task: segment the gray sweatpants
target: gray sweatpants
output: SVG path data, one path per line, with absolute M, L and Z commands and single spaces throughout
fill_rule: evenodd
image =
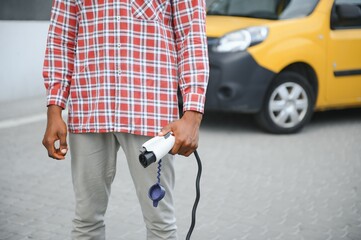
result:
M 70 134 L 71 167 L 76 203 L 75 216 L 73 222 L 72 239 L 77 240 L 101 240 L 105 239 L 105 232 L 104 215 L 106 211 L 112 183 L 116 172 L 116 159 L 118 150 L 121 147 L 125 154 L 127 159 L 128 165 L 135 187 L 142 211 L 147 230 L 147 240 L 156 240 L 165 239 L 170 240 L 177 239 L 176 226 L 176 220 L 174 215 L 174 211 L 172 193 L 174 186 L 174 157 L 168 154 L 162 161 L 162 170 L 161 183 L 164 187 L 166 191 L 166 195 L 159 203 L 158 207 L 154 208 L 151 201 L 148 196 L 148 191 L 151 186 L 156 183 L 157 164 L 152 164 L 144 169 L 139 162 L 138 158 L 141 145 L 151 138 L 147 137 L 134 135 L 123 133 L 87 133 L 85 134 Z

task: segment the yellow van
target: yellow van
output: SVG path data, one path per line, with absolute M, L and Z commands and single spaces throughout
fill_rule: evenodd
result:
M 278 133 L 293 133 L 299 131 L 310 119 L 314 111 L 335 108 L 344 108 L 361 106 L 361 0 L 214 0 L 207 8 L 207 31 L 210 66 L 210 77 L 207 95 L 206 109 L 247 113 L 254 113 L 258 123 L 269 132 Z

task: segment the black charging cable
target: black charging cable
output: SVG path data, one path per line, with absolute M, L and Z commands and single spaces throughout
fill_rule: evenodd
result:
M 202 171 L 202 164 L 199 156 L 197 150 L 195 150 L 194 153 L 195 157 L 197 161 L 198 169 L 196 180 L 196 196 L 194 204 L 192 209 L 191 224 L 191 225 L 187 234 L 186 239 L 186 240 L 190 240 L 191 235 L 193 231 L 196 221 L 196 212 L 197 208 L 200 198 L 200 182 Z

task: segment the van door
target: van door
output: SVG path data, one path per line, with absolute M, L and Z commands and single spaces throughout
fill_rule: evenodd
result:
M 335 0 L 331 15 L 331 27 L 329 43 L 328 72 L 327 95 L 327 102 L 332 105 L 345 105 L 361 104 L 361 0 Z

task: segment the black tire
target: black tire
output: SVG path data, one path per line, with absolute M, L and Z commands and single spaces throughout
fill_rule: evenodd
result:
M 260 127 L 269 132 L 277 134 L 286 134 L 295 133 L 301 130 L 310 120 L 314 111 L 315 99 L 315 94 L 312 89 L 312 88 L 304 76 L 294 72 L 281 72 L 274 80 L 271 84 L 265 96 L 261 111 L 255 115 L 255 118 Z

